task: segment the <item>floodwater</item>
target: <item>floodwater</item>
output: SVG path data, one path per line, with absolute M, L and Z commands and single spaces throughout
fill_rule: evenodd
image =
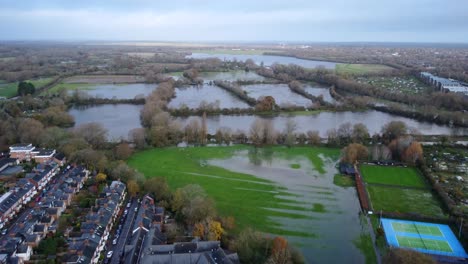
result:
M 199 108 L 201 104 L 210 104 L 220 109 L 225 108 L 248 108 L 249 105 L 225 90 L 221 88 L 214 85 L 205 84 L 198 86 L 191 86 L 176 88 L 176 97 L 171 100 L 168 106 L 170 108 L 180 108 L 183 104 L 191 108 Z
M 85 123 L 89 123 L 94 122 L 99 123 L 108 130 L 108 139 L 112 141 L 121 139 L 127 139 L 130 130 L 141 127 L 139 115 L 143 105 L 122 104 L 114 105 L 105 104 L 107 105 L 102 105 L 87 107 L 72 108 L 68 112 L 75 118 L 75 126 Z
M 329 88 L 323 87 L 316 85 L 307 84 L 303 86 L 304 90 L 310 94 L 314 95 L 315 96 L 323 96 L 323 98 L 325 102 L 334 103 L 337 101 L 330 95 Z
M 259 75 L 252 71 L 247 72 L 245 71 L 230 71 L 226 72 L 202 72 L 198 75 L 206 82 L 217 80 L 230 81 L 262 81 L 266 79 L 264 77 Z
M 150 94 L 153 90 L 157 88 L 156 84 L 132 83 L 134 84 L 102 84 L 90 86 L 85 89 L 80 90 L 92 97 L 104 98 L 113 99 L 133 99 L 137 97 L 145 97 Z M 71 90 L 70 93 L 74 93 Z
M 256 118 L 268 119 L 272 121 L 276 130 L 283 131 L 286 125 L 287 120 L 292 119 L 297 123 L 297 132 L 306 132 L 309 130 L 315 130 L 319 131 L 322 137 L 326 137 L 326 131 L 332 128 L 337 128 L 342 124 L 349 122 L 353 124 L 361 122 L 367 126 L 371 134 L 378 132 L 379 134 L 383 125 L 391 121 L 404 121 L 408 126 L 416 129 L 421 133 L 427 135 L 437 135 L 442 134 L 449 135 L 453 134 L 462 135 L 468 135 L 468 130 L 460 128 L 452 128 L 406 118 L 372 110 L 364 112 L 323 112 L 312 115 L 301 115 L 293 116 L 285 114 L 267 117 L 259 117 L 252 115 L 229 115 L 207 116 L 207 123 L 209 134 L 214 134 L 218 128 L 223 127 L 231 128 L 232 131 L 242 130 L 248 134 L 251 125 Z M 102 105 L 79 108 L 73 108 L 68 112 L 75 118 L 76 126 L 83 123 L 96 122 L 101 123 L 109 132 L 109 139 L 128 138 L 128 133 L 131 129 L 141 127 L 139 116 L 142 105 L 137 105 L 119 104 L 117 105 Z M 187 124 L 192 117 L 176 117 L 175 119 L 183 125 Z
M 289 64 L 295 64 L 303 67 L 308 68 L 324 67 L 328 69 L 335 69 L 336 64 L 340 64 L 335 62 L 323 61 L 319 61 L 300 59 L 292 57 L 283 56 L 265 55 L 248 55 L 244 54 L 240 55 L 226 54 L 218 54 L 196 53 L 191 53 L 193 54 L 186 57 L 191 58 L 199 59 L 214 58 L 218 58 L 222 60 L 231 61 L 237 60 L 238 61 L 246 61 L 247 59 L 251 59 L 258 65 L 264 64 L 264 66 L 270 66 L 276 63 L 288 65 Z
M 207 126 L 210 134 L 214 134 L 218 128 L 223 127 L 229 128 L 233 131 L 241 130 L 248 133 L 252 124 L 256 118 L 271 120 L 276 130 L 282 132 L 285 128 L 288 120 L 293 119 L 297 126 L 296 132 L 306 132 L 310 130 L 315 130 L 319 131 L 321 137 L 326 137 L 327 130 L 335 128 L 338 129 L 340 125 L 348 122 L 352 124 L 360 123 L 364 123 L 367 127 L 371 135 L 375 133 L 380 133 L 382 126 L 391 121 L 402 121 L 406 123 L 408 127 L 416 129 L 420 133 L 424 135 L 439 135 L 443 134 L 448 135 L 455 133 L 460 135 L 464 135 L 468 134 L 468 129 L 453 128 L 425 122 L 421 122 L 416 120 L 403 117 L 396 116 L 386 113 L 371 110 L 362 112 L 321 112 L 317 114 L 305 115 L 295 115 L 281 114 L 277 116 L 264 116 L 260 117 L 252 115 L 229 115 L 207 116 Z M 175 119 L 184 125 L 189 122 L 190 117 L 179 117 Z
M 314 104 L 311 100 L 291 91 L 287 84 L 256 84 L 252 85 L 241 86 L 245 92 L 246 91 L 249 96 L 257 99 L 262 96 L 272 96 L 275 100 L 276 104 L 280 106 L 297 106 L 310 107 Z
M 320 174 L 307 157 L 298 155 L 292 156 L 280 153 L 273 153 L 269 148 L 248 151 L 240 151 L 228 159 L 217 159 L 207 161 L 211 165 L 218 166 L 228 170 L 252 175 L 275 182 L 278 186 L 285 187 L 287 192 L 294 195 L 293 199 L 289 196 L 278 195 L 278 198 L 291 200 L 290 204 L 306 208 L 314 208 L 316 204 L 323 205 L 323 211 L 305 210 L 280 210 L 285 213 L 304 215 L 306 218 L 299 219 L 292 217 L 269 217 L 278 228 L 308 234 L 303 236 L 285 236 L 288 240 L 301 250 L 308 263 L 364 263 L 366 259 L 354 243 L 361 235 L 368 232 L 367 222 L 362 223 L 359 213 L 360 207 L 355 188 L 346 188 L 335 186 L 332 179 L 337 172 L 334 161 L 328 158 L 322 157 L 325 173 Z M 291 168 L 290 164 L 299 164 L 300 168 L 296 169 Z

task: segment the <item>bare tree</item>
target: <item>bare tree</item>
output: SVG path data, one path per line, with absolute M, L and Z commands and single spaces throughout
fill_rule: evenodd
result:
M 98 148 L 102 146 L 106 141 L 107 134 L 107 130 L 99 123 L 98 123 L 92 122 L 94 123 L 87 123 L 80 125 L 73 130 L 74 134 L 83 138 L 90 144 L 94 147 Z
M 321 140 L 320 137 L 319 131 L 307 131 L 307 138 L 308 144 L 313 145 L 319 145 Z
M 291 118 L 287 120 L 285 129 L 284 134 L 285 132 L 285 141 L 286 145 L 290 147 L 290 146 L 294 145 L 296 140 L 296 136 L 295 132 L 297 128 L 297 124 L 295 120 Z

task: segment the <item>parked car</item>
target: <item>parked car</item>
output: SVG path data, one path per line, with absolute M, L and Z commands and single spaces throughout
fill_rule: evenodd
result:
M 113 245 L 116 245 L 117 244 L 117 240 L 119 239 L 115 238 L 112 242 Z
M 129 202 L 126 207 L 129 208 L 131 205 L 131 203 Z
M 107 258 L 111 258 L 113 254 L 113 251 L 109 251 L 107 254 Z

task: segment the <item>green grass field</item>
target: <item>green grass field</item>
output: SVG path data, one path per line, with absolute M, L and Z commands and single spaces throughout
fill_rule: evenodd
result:
M 372 205 L 375 211 L 379 211 L 382 210 L 388 212 L 411 213 L 416 213 L 432 217 L 446 217 L 441 209 L 441 205 L 437 198 L 428 190 L 411 189 L 387 187 L 372 185 L 368 185 L 367 190 L 369 194 Z
M 443 236 L 443 235 L 439 228 L 436 226 L 419 225 L 404 223 L 393 222 L 392 225 L 393 229 L 398 232 L 404 232 L 418 234 L 422 234 L 436 236 Z
M 427 187 L 427 186 L 422 177 L 417 171 L 416 169 L 412 168 L 398 167 L 390 166 L 360 165 L 360 171 L 365 182 L 372 184 L 373 183 L 395 185 L 409 187 L 419 187 L 423 188 Z
M 412 248 L 426 249 L 431 250 L 447 252 L 453 252 L 453 251 L 447 241 L 441 240 L 437 240 L 424 238 L 420 238 L 404 236 L 400 236 L 396 235 L 399 246 L 403 247 Z
M 353 75 L 360 75 L 370 73 L 377 73 L 388 70 L 394 69 L 390 67 L 385 65 L 377 64 L 337 64 L 335 68 L 335 72 L 340 75 L 346 75 L 344 74 Z
M 295 219 L 304 219 L 308 218 L 301 211 L 315 212 L 319 213 L 327 211 L 322 204 L 316 203 L 311 208 L 295 200 L 295 196 L 288 193 L 283 188 L 272 182 L 247 174 L 230 171 L 220 167 L 207 165 L 206 160 L 229 158 L 239 151 L 254 149 L 247 146 L 235 146 L 233 147 L 209 147 L 153 149 L 134 154 L 128 161 L 129 165 L 148 177 L 161 176 L 166 178 L 171 188 L 174 189 L 195 183 L 203 187 L 210 197 L 214 199 L 218 212 L 222 215 L 235 217 L 237 227 L 241 229 L 247 226 L 251 226 L 264 232 L 283 235 L 306 236 L 310 234 L 299 231 L 286 230 L 277 225 L 270 217 L 285 217 Z M 339 150 L 335 149 L 298 147 L 294 148 L 274 147 L 270 149 L 276 157 L 283 157 L 287 160 L 293 159 L 298 156 L 308 158 L 318 172 L 324 172 L 324 164 L 320 156 L 338 158 Z
M 18 82 L 15 82 L 11 83 L 0 83 L 0 96 L 9 98 L 13 97 L 17 95 L 17 92 Z M 31 80 L 27 80 L 27 82 L 31 82 L 35 87 L 37 89 L 38 89 L 44 86 L 52 81 L 54 79 L 51 77 L 49 78 L 43 78 Z

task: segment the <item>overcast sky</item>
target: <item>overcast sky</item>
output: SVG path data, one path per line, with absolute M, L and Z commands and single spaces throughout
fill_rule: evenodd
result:
M 0 40 L 143 40 L 166 41 L 282 41 L 338 42 L 371 41 L 414 42 L 468 42 L 468 0 L 283 0 L 106 0 L 0 0 Z

